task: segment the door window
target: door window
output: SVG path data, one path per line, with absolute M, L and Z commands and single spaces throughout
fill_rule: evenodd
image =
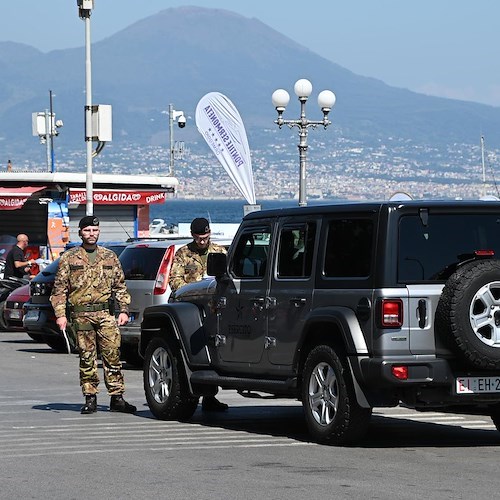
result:
M 371 259 L 373 244 L 373 224 L 372 220 L 362 219 L 340 219 L 330 221 L 328 228 L 328 232 L 324 268 L 324 275 L 327 277 L 344 278 L 358 278 L 370 276 Z
M 241 235 L 234 253 L 233 264 L 231 270 L 235 277 L 255 279 L 264 277 L 266 272 L 269 254 L 270 236 L 270 230 L 261 228 L 257 230 L 250 230 L 245 232 Z
M 315 236 L 316 232 L 316 226 L 312 222 L 298 227 L 283 227 L 280 237 L 277 272 L 278 278 L 310 277 L 311 273 Z

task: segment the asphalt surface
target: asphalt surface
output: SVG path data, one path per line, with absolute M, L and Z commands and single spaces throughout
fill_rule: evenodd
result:
M 116 498 L 235 499 L 371 498 L 392 499 L 437 498 L 444 499 L 497 498 L 500 485 L 497 454 L 500 450 L 500 436 L 488 416 L 416 412 L 403 408 L 375 410 L 366 440 L 354 447 L 328 447 L 311 442 L 305 427 L 301 406 L 297 401 L 269 399 L 246 399 L 231 391 L 222 391 L 218 396 L 231 407 L 223 414 L 202 413 L 199 408 L 189 423 L 157 421 L 151 414 L 146 404 L 142 385 L 142 370 L 124 367 L 127 400 L 139 407 L 136 415 L 109 413 L 109 398 L 104 392 L 98 396 L 98 413 L 82 416 L 79 411 L 83 400 L 78 384 L 78 359 L 76 355 L 58 354 L 43 344 L 36 344 L 23 332 L 0 332 L 0 499 L 46 499 Z

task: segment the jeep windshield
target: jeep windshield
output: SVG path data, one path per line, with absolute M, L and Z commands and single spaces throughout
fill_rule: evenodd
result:
M 491 213 L 483 214 L 478 213 L 470 214 L 448 214 L 405 215 L 401 217 L 399 228 L 398 255 L 398 282 L 425 282 L 444 281 L 463 263 L 477 258 L 500 257 L 500 216 Z

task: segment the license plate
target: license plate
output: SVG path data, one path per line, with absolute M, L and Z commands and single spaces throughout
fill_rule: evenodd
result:
M 9 319 L 21 319 L 22 317 L 22 310 L 9 310 L 5 312 L 7 313 L 6 314 Z
M 500 376 L 498 377 L 460 377 L 456 378 L 455 388 L 457 394 L 470 394 L 493 393 L 500 393 Z
M 24 318 L 25 321 L 38 321 L 40 312 L 37 310 L 28 310 Z

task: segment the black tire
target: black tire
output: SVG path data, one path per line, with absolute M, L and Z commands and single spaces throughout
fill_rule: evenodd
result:
M 436 313 L 436 327 L 457 355 L 463 359 L 471 366 L 484 369 L 500 369 L 500 261 L 487 259 L 468 263 L 459 268 L 448 280 L 443 290 Z
M 329 444 L 341 445 L 354 443 L 363 437 L 369 425 L 372 409 L 360 407 L 357 402 L 346 358 L 339 358 L 333 348 L 327 345 L 319 345 L 310 351 L 305 362 L 301 389 L 303 406 L 307 425 L 310 433 L 316 441 Z
M 65 341 L 63 338 L 55 335 L 43 335 L 43 341 L 51 348 L 55 351 L 59 353 L 67 353 L 67 349 Z
M 62 334 L 56 335 L 41 334 L 44 342 L 55 351 L 59 353 L 68 353 L 66 341 Z M 73 331 L 71 326 L 68 324 L 66 329 L 70 345 L 70 349 L 71 353 L 78 353 L 78 348 L 76 344 L 76 336 Z
M 38 343 L 42 343 L 44 342 L 44 338 L 43 334 L 38 334 L 30 332 L 26 332 L 29 337 L 34 341 Z
M 4 317 L 5 301 L 1 301 L 3 302 L 0 302 L 0 331 L 4 331 L 8 330 L 8 327 Z
M 179 350 L 167 339 L 156 337 L 148 344 L 145 355 L 143 375 L 145 395 L 148 404 L 151 411 L 156 418 L 164 420 L 177 420 L 182 421 L 189 420 L 196 410 L 199 398 L 190 394 Z
M 143 367 L 143 360 L 139 354 L 137 345 L 122 345 L 120 349 L 121 353 L 121 358 L 129 365 L 135 367 Z
M 500 411 L 496 410 L 497 411 L 492 412 L 490 416 L 498 432 L 499 430 L 500 432 Z

